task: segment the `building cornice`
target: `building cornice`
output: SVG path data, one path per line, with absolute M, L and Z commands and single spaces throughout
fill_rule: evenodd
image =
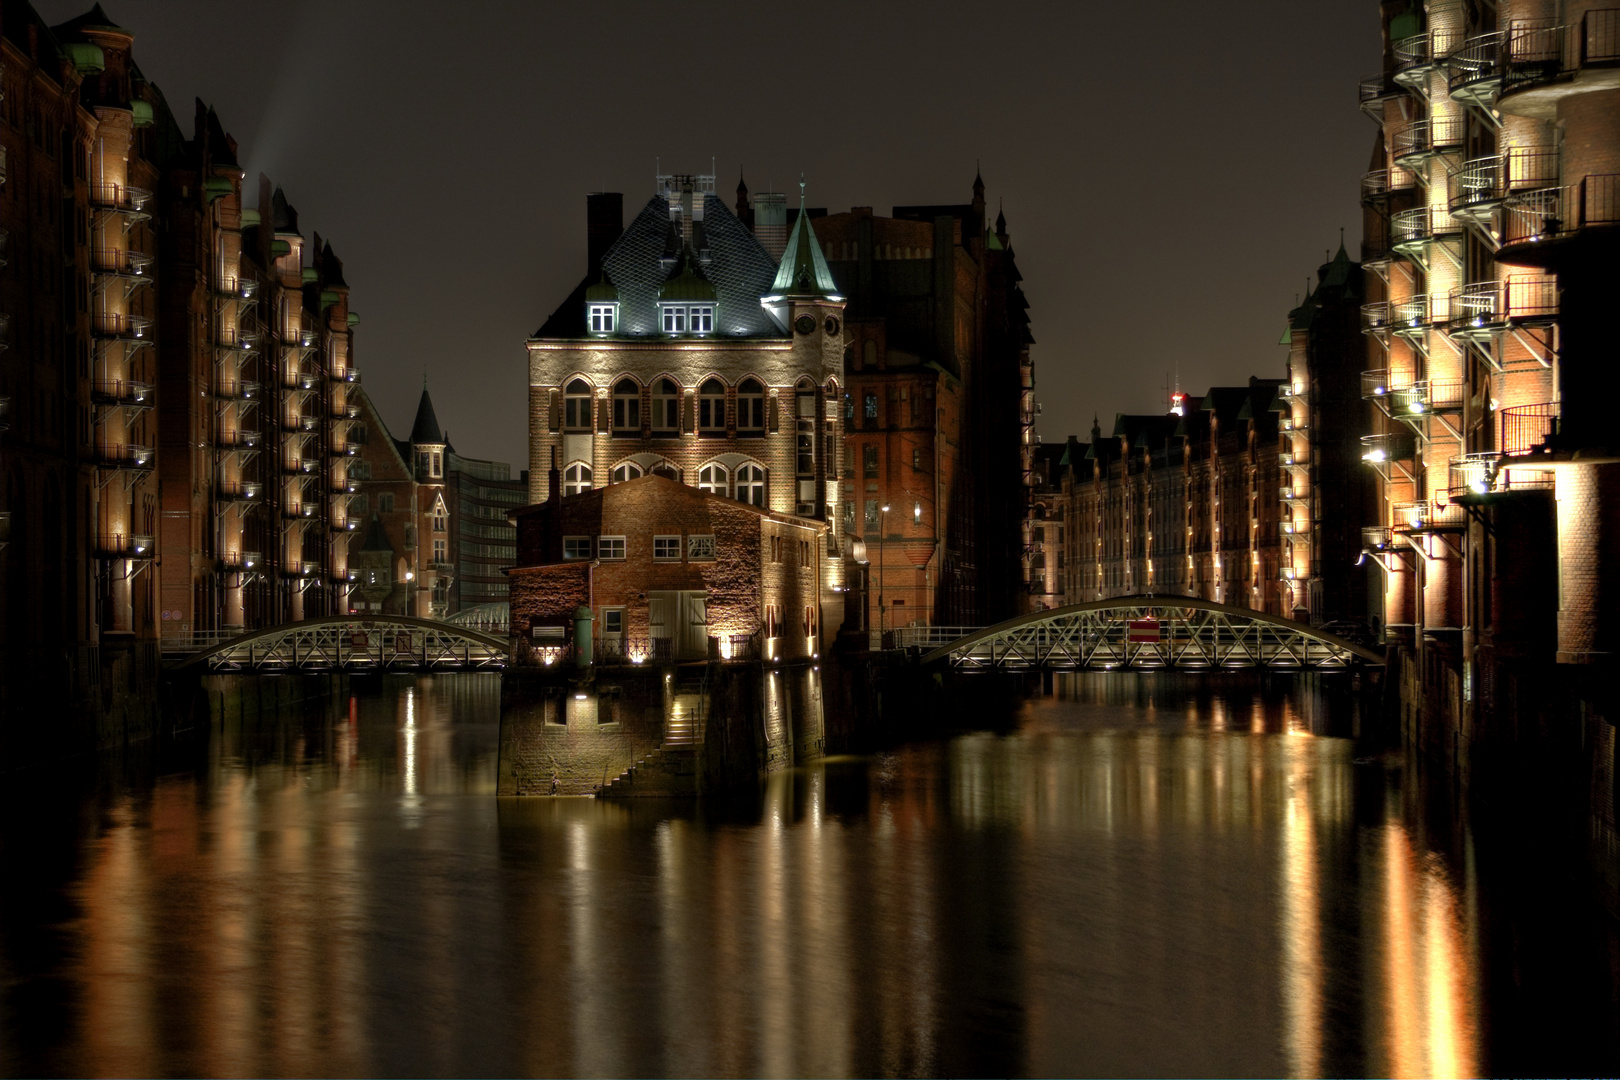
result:
M 792 351 L 795 343 L 790 339 L 725 338 L 629 340 L 610 338 L 564 339 L 545 339 L 531 338 L 526 342 L 530 352 L 559 351 L 643 352 L 693 352 Z

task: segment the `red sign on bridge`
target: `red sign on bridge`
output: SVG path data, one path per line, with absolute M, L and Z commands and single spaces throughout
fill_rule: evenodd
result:
M 1151 619 L 1129 621 L 1127 629 L 1127 642 L 1132 643 L 1159 643 L 1161 639 L 1161 625 L 1159 621 Z

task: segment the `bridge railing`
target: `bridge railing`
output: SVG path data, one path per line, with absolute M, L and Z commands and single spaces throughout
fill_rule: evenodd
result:
M 984 627 L 974 626 L 943 626 L 913 625 L 893 630 L 891 636 L 894 648 L 921 647 L 931 649 L 942 646 L 979 632 Z

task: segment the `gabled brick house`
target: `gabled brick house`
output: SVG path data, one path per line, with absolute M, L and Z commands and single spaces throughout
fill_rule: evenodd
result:
M 590 609 L 596 658 L 602 662 L 759 658 L 767 660 L 813 659 L 820 652 L 822 590 L 828 532 L 825 522 L 763 508 L 686 485 L 661 475 L 651 474 L 563 498 L 554 482 L 548 501 L 513 512 L 518 531 L 518 566 L 509 571 L 512 634 L 545 661 L 573 637 L 577 609 Z

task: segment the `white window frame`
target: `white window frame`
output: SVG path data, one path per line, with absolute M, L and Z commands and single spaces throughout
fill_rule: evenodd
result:
M 616 435 L 632 435 L 639 436 L 641 429 L 640 405 L 641 397 L 641 386 L 634 380 L 627 377 L 615 381 L 610 395 L 612 424 L 612 432 Z M 633 393 L 623 389 L 627 384 L 634 387 Z
M 766 409 L 765 405 L 766 393 L 763 385 L 759 380 L 751 378 L 739 383 L 737 397 L 737 428 L 740 433 L 763 433 L 766 428 Z M 744 389 L 751 384 L 759 388 L 756 390 Z
M 725 385 L 719 378 L 705 379 L 698 389 L 698 407 L 697 428 L 699 435 L 712 435 L 723 434 L 726 430 Z M 717 394 L 704 390 L 710 383 L 719 385 L 721 391 Z
M 768 471 L 761 465 L 750 462 L 739 466 L 734 472 L 735 495 L 738 501 L 761 508 L 765 508 L 768 495 L 767 489 Z
M 622 462 L 611 471 L 611 483 L 619 483 L 638 478 L 644 475 L 644 471 L 639 464 L 632 462 Z
M 664 377 L 653 382 L 651 398 L 652 413 L 651 418 L 651 427 L 655 436 L 661 434 L 678 435 L 680 430 L 680 417 L 681 387 L 672 379 Z M 665 386 L 673 387 L 672 391 L 665 391 Z
M 624 561 L 627 556 L 627 539 L 623 536 L 600 536 L 597 543 L 597 558 L 602 561 Z
M 593 471 L 590 465 L 582 461 L 576 461 L 569 464 L 563 474 L 563 496 L 569 496 L 579 494 L 590 490 L 594 487 L 593 480 Z
M 714 312 L 714 305 L 709 304 L 691 306 L 686 309 L 688 332 L 695 334 L 709 334 L 713 332 Z
M 594 399 L 594 392 L 584 379 L 573 379 L 565 386 L 563 396 L 564 405 L 563 430 L 571 432 L 591 431 Z M 575 384 L 585 386 L 584 393 L 573 390 Z
M 729 494 L 730 486 L 730 473 L 725 467 L 717 463 L 708 463 L 699 470 L 697 486 L 699 490 L 719 495 L 723 497 Z
M 581 561 L 591 559 L 591 536 L 572 535 L 563 537 L 563 560 L 568 561 Z
M 713 561 L 716 557 L 716 540 L 714 534 L 692 534 L 687 537 L 687 561 Z
M 653 562 L 681 562 L 682 540 L 680 535 L 656 534 L 653 539 Z M 661 547 L 665 553 L 660 555 Z
M 588 317 L 591 333 L 605 335 L 614 333 L 617 322 L 617 303 L 591 303 L 589 307 Z
M 668 335 L 680 335 L 687 333 L 687 308 L 683 305 L 661 305 L 661 320 L 664 333 Z

